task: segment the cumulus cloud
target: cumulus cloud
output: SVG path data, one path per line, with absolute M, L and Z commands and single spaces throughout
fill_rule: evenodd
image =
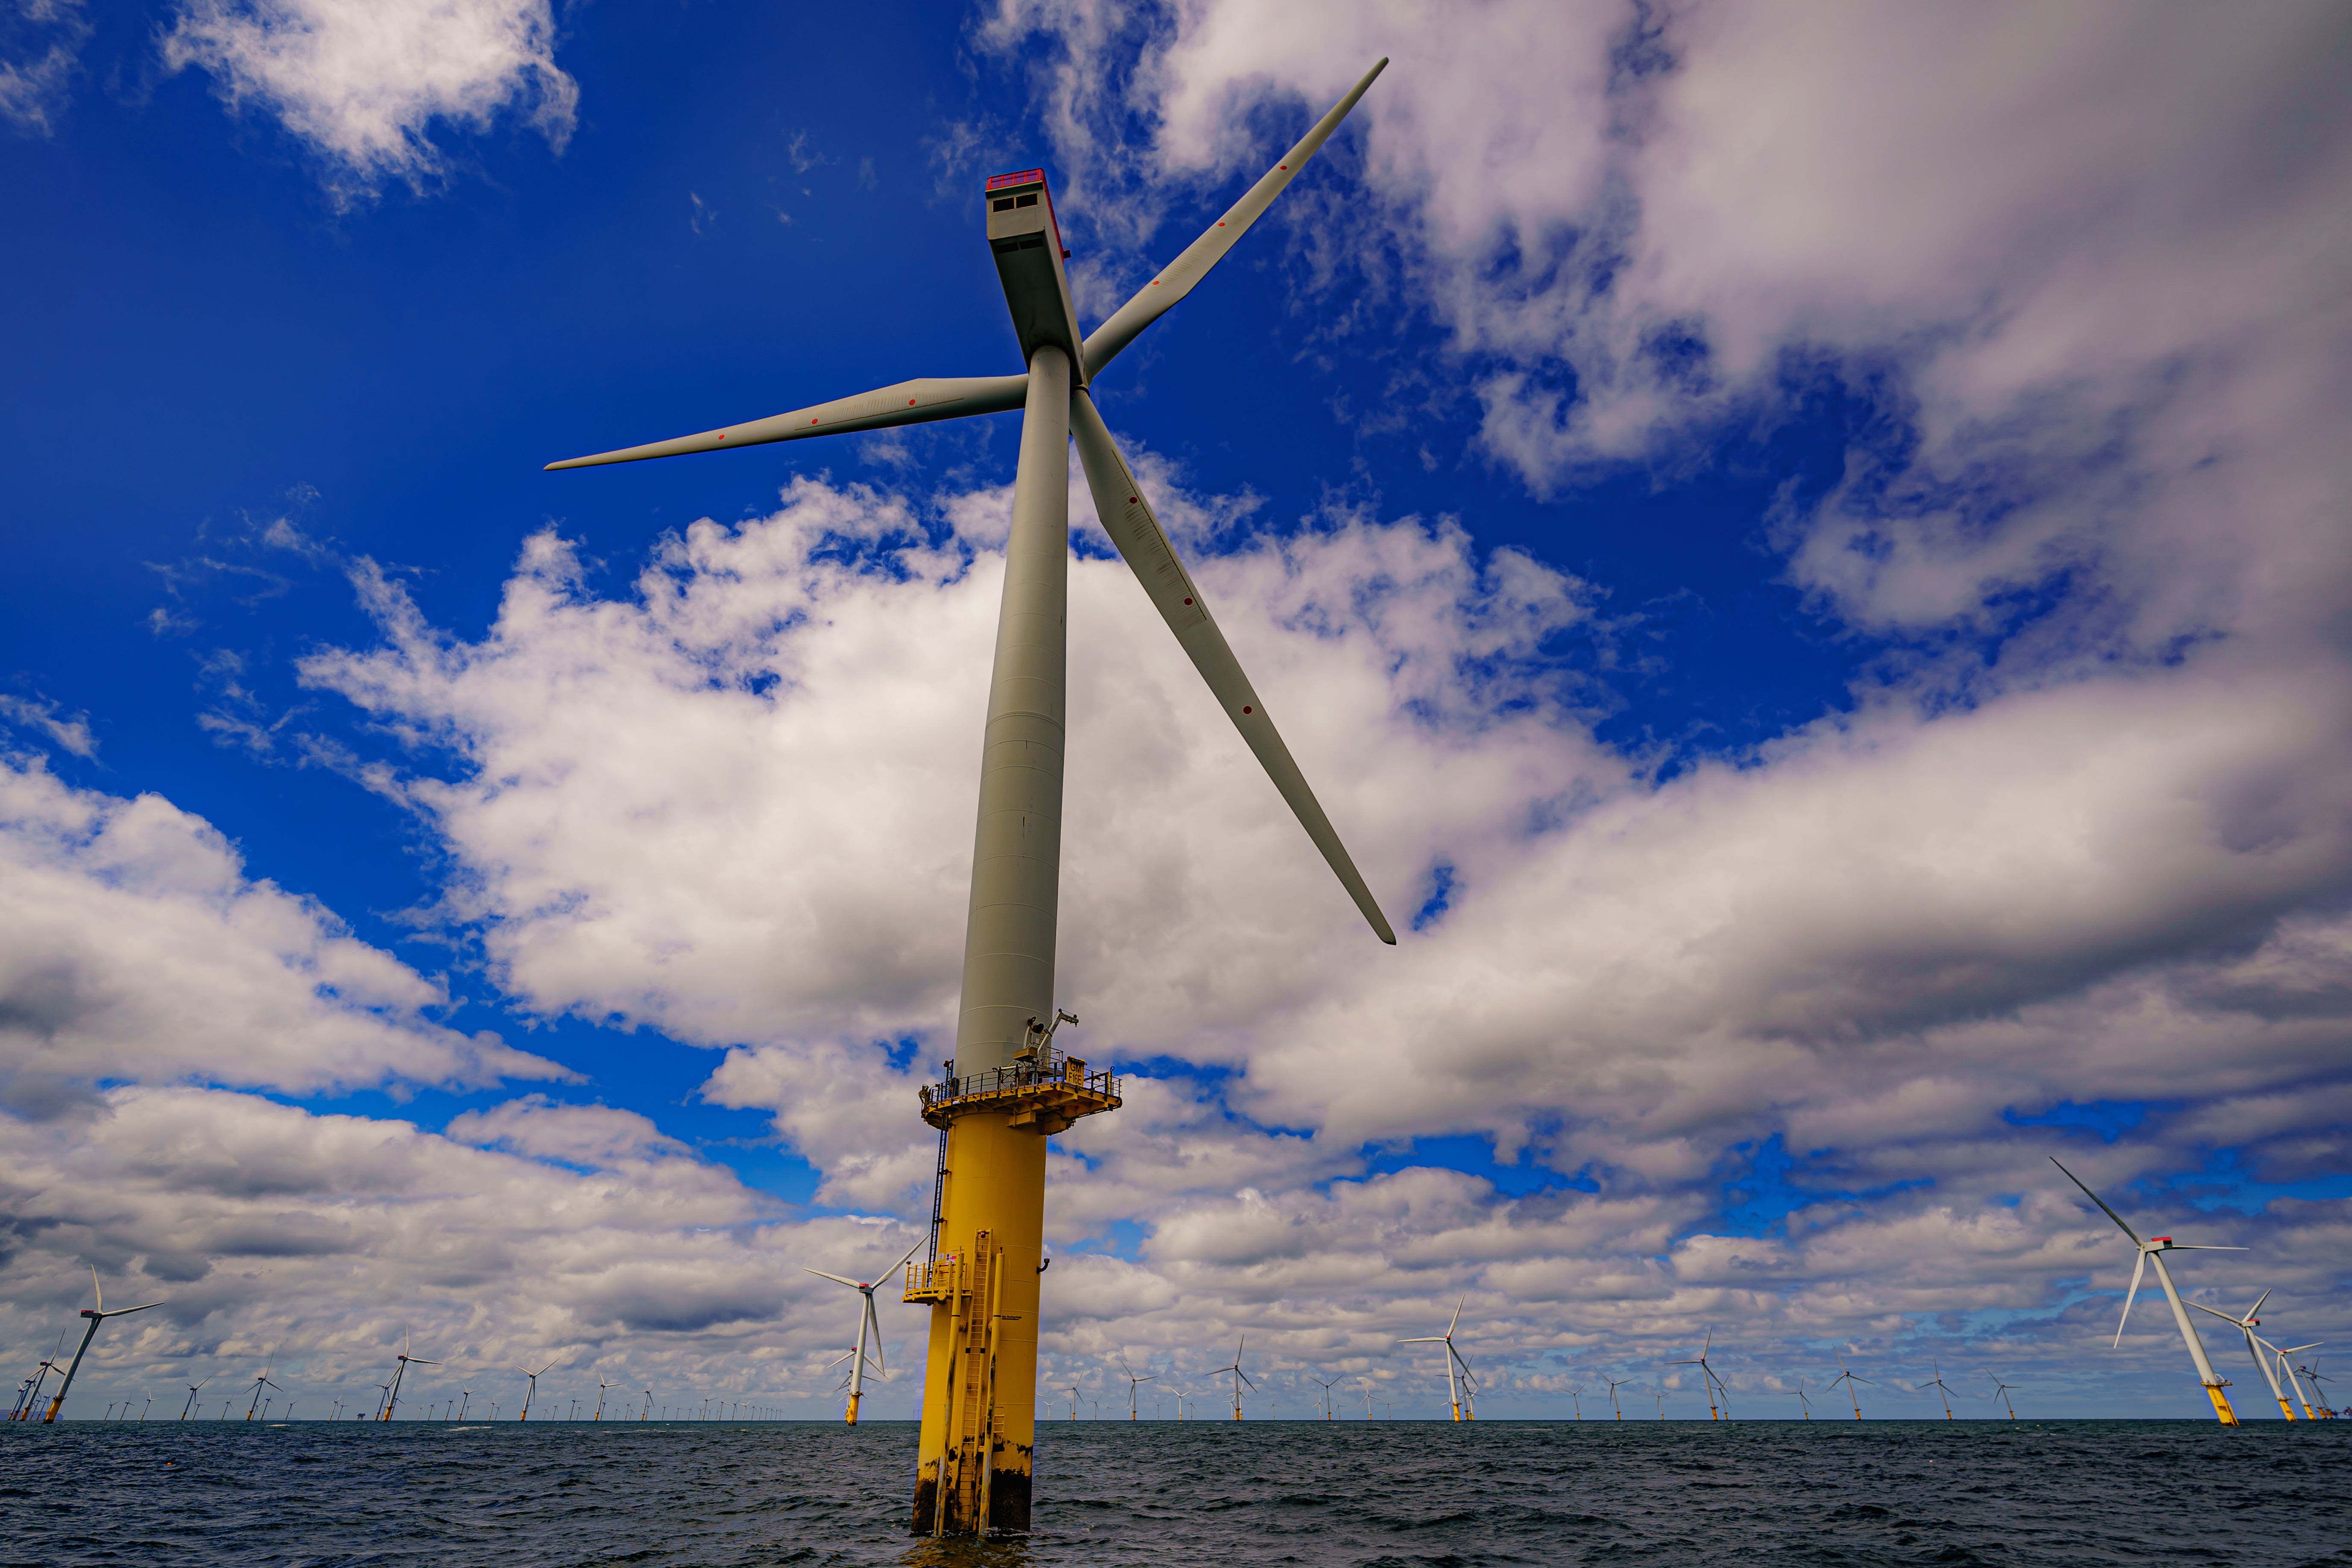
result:
M 127 800 L 67 785 L 35 760 L 0 757 L 0 1091 L 19 1113 L 42 1114 L 83 1100 L 98 1082 L 179 1080 L 265 1087 L 299 1094 L 402 1082 L 487 1085 L 504 1078 L 562 1078 L 566 1070 L 484 1034 L 470 1037 L 434 1022 L 431 1012 L 448 999 L 437 984 L 356 937 L 320 905 L 247 876 L 238 853 L 213 827 L 152 794 Z
M 1978 1306 L 2053 1313 L 2102 1242 L 2035 1167 L 2056 1133 L 2026 1125 L 2087 1101 L 2199 1101 L 2226 1119 L 2255 1179 L 2299 1180 L 2337 1148 L 2329 1120 L 2347 1017 L 2336 964 L 2352 855 L 2340 785 L 2352 752 L 2335 680 L 2286 681 L 2229 649 L 1945 709 L 1887 689 L 1853 713 L 1661 779 L 1594 741 L 1583 710 L 1608 635 L 1582 584 L 1507 551 L 1481 562 L 1457 526 L 1348 516 L 1217 552 L 1200 547 L 1235 503 L 1174 491 L 1206 590 L 1383 900 L 1410 913 L 1447 868 L 1447 903 L 1392 952 L 1371 944 L 1114 560 L 1072 564 L 1073 742 L 1061 965 L 1075 1050 L 1133 1061 L 1126 1109 L 1060 1137 L 1048 1225 L 1067 1244 L 1146 1226 L 1132 1256 L 1074 1260 L 1059 1284 L 1055 1353 L 1153 1355 L 1255 1324 L 1273 1355 L 1359 1361 L 1466 1284 L 1521 1354 L 1584 1357 L 1734 1310 L 1791 1337 L 1882 1340 L 1972 1277 Z M 799 479 L 772 516 L 668 537 L 638 581 L 608 595 L 552 533 L 530 542 L 487 637 L 452 639 L 364 565 L 354 577 L 384 643 L 312 655 L 302 672 L 405 742 L 401 764 L 371 776 L 427 821 L 459 868 L 449 916 L 478 930 L 514 994 L 727 1049 L 704 1094 L 761 1110 L 824 1173 L 827 1201 L 920 1214 L 931 1152 L 912 1094 L 949 1032 L 982 679 L 1000 573 L 997 490 L 908 500 Z M 2179 1119 L 2137 1141 L 2129 1175 L 2200 1163 L 2200 1124 Z M 1414 1162 L 1412 1140 L 1450 1135 L 1494 1151 L 1495 1177 Z M 1762 1203 L 1755 1235 L 1724 1230 L 1724 1211 Z
M 547 0 L 183 0 L 160 45 L 168 69 L 204 68 L 233 108 L 259 107 L 275 116 L 323 164 L 328 189 L 341 205 L 363 199 L 390 180 L 423 189 L 446 174 L 447 157 L 431 138 L 436 124 L 483 132 L 513 110 L 561 152 L 574 125 L 578 84 L 554 63 L 555 23 Z

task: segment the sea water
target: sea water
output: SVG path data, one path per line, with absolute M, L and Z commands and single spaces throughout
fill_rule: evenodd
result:
M 2352 1564 L 2352 1424 L 2065 1421 L 1800 1422 L 1040 1422 L 1034 1533 L 983 1544 L 919 1542 L 905 1532 L 917 1433 L 909 1423 L 401 1423 L 83 1422 L 0 1426 L 0 1563 L 14 1564 Z

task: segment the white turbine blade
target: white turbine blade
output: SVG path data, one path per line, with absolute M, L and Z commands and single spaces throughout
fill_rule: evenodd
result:
M 870 1331 L 873 1349 L 870 1358 L 874 1363 L 877 1372 L 887 1378 L 888 1374 L 883 1364 L 883 1352 L 878 1320 L 873 1297 L 869 1292 L 865 1299 L 865 1314 L 866 1325 Z
M 1084 346 L 1085 373 L 1088 381 L 1158 318 L 1189 294 L 1282 192 L 1325 142 L 1389 63 L 1384 56 L 1307 134 L 1207 230 L 1087 338 Z
M 546 471 L 588 467 L 772 443 L 825 435 L 880 429 L 950 418 L 1017 410 L 1024 405 L 1026 374 L 1006 376 L 917 379 L 779 415 L 692 435 L 550 463 Z
M 100 1313 L 104 1314 L 102 1289 L 98 1274 L 93 1263 L 90 1267 L 93 1278 L 93 1287 L 96 1299 L 95 1302 L 96 1308 Z
M 927 1235 L 911 1245 L 904 1256 L 879 1278 L 885 1280 L 898 1275 L 911 1259 L 917 1250 L 920 1250 L 929 1239 Z
M 2141 1252 L 2137 1262 L 2133 1279 L 2123 1310 L 2114 1343 L 2111 1348 L 2119 1347 L 2121 1334 L 2127 1321 L 2130 1310 L 2142 1279 L 2147 1262 L 2147 1253 Z
M 2249 1247 L 2240 1246 L 2221 1246 L 2202 1244 L 2176 1244 L 2167 1248 L 2170 1250 L 2249 1250 Z
M 2245 1321 L 2250 1321 L 2258 1319 L 2262 1306 L 2273 1291 L 2273 1288 L 2265 1289 L 2245 1314 Z
M 2189 1301 L 2185 1303 L 2194 1310 L 2202 1310 L 2231 1322 L 2234 1325 L 2245 1328 L 2247 1321 L 2229 1313 L 2207 1307 L 2199 1302 Z
M 1444 1336 L 1424 1336 L 1401 1340 L 1398 1343 L 1445 1342 Z
M 1449 1323 L 1449 1327 L 1445 1337 L 1450 1344 L 1451 1336 L 1458 1325 L 1459 1318 L 1466 1303 L 1466 1294 L 1457 1301 L 1457 1309 Z
M 2076 1185 L 2137 1245 L 2141 1239 L 2119 1215 L 2059 1162 L 2052 1155 L 2052 1162 Z
M 804 1271 L 849 1287 L 855 1289 L 863 1289 L 863 1283 L 809 1268 L 804 1268 Z
M 1394 946 L 1395 934 L 1364 881 L 1181 562 L 1088 396 L 1081 390 L 1071 398 L 1071 428 L 1103 526 L 1201 675 L 1381 941 Z

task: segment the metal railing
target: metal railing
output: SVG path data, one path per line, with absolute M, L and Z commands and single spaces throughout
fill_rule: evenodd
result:
M 1118 1099 L 1118 1077 L 1108 1069 L 1089 1072 L 1086 1062 L 1048 1047 L 1039 1051 L 1034 1059 L 1018 1060 L 1007 1066 L 960 1076 L 950 1074 L 938 1082 L 921 1087 L 921 1102 L 927 1110 L 945 1102 L 1043 1089 L 1067 1088 Z

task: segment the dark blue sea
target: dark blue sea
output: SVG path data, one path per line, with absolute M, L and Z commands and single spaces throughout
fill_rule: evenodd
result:
M 1043 1423 L 1039 1434 L 1035 1533 L 984 1545 L 920 1542 L 904 1533 L 917 1432 L 908 1423 L 799 1424 L 77 1423 L 0 1426 L 0 1561 L 11 1564 L 2352 1564 L 2352 1425 L 1980 1421 L 1912 1423 Z

